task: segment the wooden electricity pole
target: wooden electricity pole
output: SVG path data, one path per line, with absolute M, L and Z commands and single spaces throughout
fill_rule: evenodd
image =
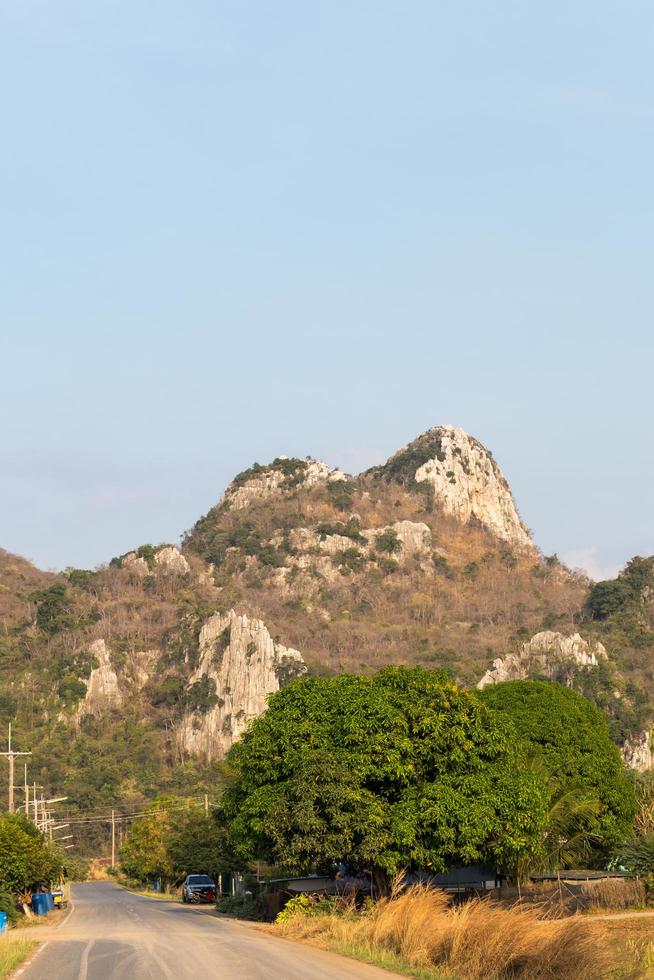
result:
M 31 755 L 31 752 L 23 752 L 13 751 L 11 747 L 11 723 L 9 723 L 8 730 L 8 750 L 5 752 L 0 752 L 0 754 L 8 759 L 9 763 L 8 805 L 9 812 L 14 813 L 14 766 L 15 758 L 19 756 L 24 756 Z
M 113 868 L 115 865 L 115 811 L 116 810 L 112 809 L 111 814 L 111 834 L 112 832 L 111 841 L 111 867 Z

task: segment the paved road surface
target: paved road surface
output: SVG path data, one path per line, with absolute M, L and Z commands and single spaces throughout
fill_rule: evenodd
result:
M 206 977 L 226 980 L 389 980 L 393 974 L 312 948 L 271 937 L 246 924 L 209 915 L 198 908 L 137 896 L 106 881 L 73 886 L 74 910 L 60 928 L 40 927 L 38 936 L 46 945 L 20 975 L 20 980 L 178 980 L 202 980 Z

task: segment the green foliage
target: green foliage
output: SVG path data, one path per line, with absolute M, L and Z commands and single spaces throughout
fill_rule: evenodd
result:
M 173 874 L 177 881 L 189 874 L 207 874 L 216 879 L 219 873 L 229 872 L 240 869 L 242 863 L 235 860 L 227 843 L 225 827 L 214 813 L 205 814 L 204 810 L 193 808 L 175 815 L 171 822 L 165 841 Z
M 31 593 L 30 600 L 35 603 L 37 608 L 36 621 L 39 628 L 45 633 L 51 635 L 71 626 L 73 621 L 70 612 L 71 607 L 69 602 L 65 583 L 60 581 L 48 588 Z
M 72 568 L 66 570 L 67 578 L 71 585 L 84 591 L 91 593 L 95 592 L 100 584 L 100 576 L 98 572 L 87 570 Z
M 332 562 L 340 569 L 343 574 L 360 570 L 365 564 L 367 560 L 365 556 L 356 548 L 348 548 L 332 556 Z
M 21 917 L 16 898 L 16 895 L 4 890 L 0 890 L 0 911 L 5 912 L 7 916 L 7 923 L 11 926 L 15 925 Z
M 156 562 L 155 561 L 156 549 L 150 544 L 146 544 L 139 547 L 136 552 L 137 556 L 145 560 L 148 565 L 151 569 L 155 567 Z
M 634 557 L 616 579 L 597 582 L 589 590 L 586 605 L 590 618 L 598 620 L 605 620 L 620 612 L 638 616 L 639 607 L 646 593 L 654 589 L 654 557 L 645 558 Z
M 185 697 L 185 703 L 189 710 L 202 713 L 206 713 L 218 703 L 218 699 L 215 680 L 207 675 L 204 675 L 188 687 Z
M 19 814 L 5 814 L 0 819 L 0 890 L 16 894 L 32 887 L 40 881 L 49 881 L 59 876 L 62 866 L 61 854 L 44 840 L 43 836 L 31 821 Z
M 639 875 L 649 875 L 654 874 L 654 832 L 641 836 L 633 836 L 617 850 L 617 862 L 627 870 Z
M 315 529 L 319 535 L 321 540 L 325 540 L 327 536 L 338 535 L 346 537 L 358 543 L 366 544 L 366 539 L 361 533 L 359 521 L 355 518 L 351 518 L 347 523 L 340 522 L 332 523 L 323 522 L 317 525 Z
M 159 877 L 169 880 L 173 873 L 173 866 L 167 846 L 167 839 L 170 832 L 172 814 L 168 811 L 178 803 L 174 798 L 156 798 L 144 816 L 133 822 L 129 833 L 120 850 L 120 859 L 122 867 L 126 874 L 141 881 Z
M 343 480 L 331 480 L 326 485 L 326 491 L 329 502 L 337 509 L 341 511 L 347 511 L 351 509 L 353 505 L 353 498 L 358 486 L 353 481 Z
M 252 466 L 238 474 L 232 481 L 232 486 L 237 488 L 244 485 L 261 474 L 273 470 L 280 472 L 284 475 L 286 484 L 292 486 L 300 483 L 308 466 L 307 461 L 296 458 L 287 458 L 279 457 L 266 467 L 255 462 Z
M 280 550 L 269 544 L 268 545 L 262 546 L 258 553 L 257 557 L 263 565 L 273 567 L 283 567 L 285 563 L 283 555 Z
M 579 694 L 560 685 L 545 681 L 513 681 L 487 687 L 478 695 L 488 707 L 500 713 L 514 724 L 520 736 L 531 748 L 544 767 L 562 785 L 575 786 L 584 791 L 587 799 L 599 800 L 599 812 L 588 820 L 589 831 L 597 835 L 605 850 L 614 847 L 629 831 L 635 810 L 634 791 L 618 750 L 610 738 L 607 721 L 602 712 Z
M 296 917 L 306 918 L 338 914 L 344 907 L 342 898 L 335 896 L 324 896 L 318 897 L 305 894 L 300 894 L 290 899 L 276 917 L 275 924 L 281 924 L 287 922 Z
M 259 901 L 250 897 L 240 895 L 230 896 L 226 895 L 219 898 L 216 904 L 217 911 L 251 921 L 263 918 L 263 910 Z
M 375 541 L 375 546 L 377 550 L 391 555 L 399 553 L 402 548 L 402 544 L 396 532 L 393 528 L 388 528 L 376 536 Z
M 57 689 L 57 693 L 67 706 L 74 704 L 85 696 L 87 688 L 85 683 L 72 674 L 67 674 L 60 682 Z
M 89 862 L 81 857 L 71 855 L 68 853 L 64 860 L 64 875 L 67 881 L 72 882 L 83 882 L 88 879 L 89 869 Z
M 172 797 L 162 797 L 154 800 L 145 815 L 134 822 L 119 855 L 123 873 L 139 881 L 160 877 L 168 881 L 180 881 L 190 873 L 208 874 L 215 878 L 218 874 L 242 869 L 242 862 L 236 861 L 227 843 L 225 827 L 214 812 L 208 813 L 190 801 Z
M 399 483 L 409 488 L 415 488 L 414 478 L 416 471 L 429 460 L 436 458 L 442 463 L 446 457 L 443 451 L 441 437 L 437 432 L 431 431 L 424 434 L 416 440 L 407 448 L 398 452 L 382 466 L 374 467 L 367 471 L 368 475 Z
M 342 859 L 374 867 L 379 876 L 393 875 L 403 867 L 443 869 L 453 863 L 486 860 L 505 863 L 515 854 L 534 846 L 544 817 L 544 802 L 535 776 L 520 768 L 514 735 L 470 693 L 461 690 L 439 673 L 417 668 L 388 667 L 372 677 L 344 675 L 333 678 L 303 678 L 270 697 L 268 713 L 257 719 L 228 755 L 233 781 L 223 799 L 232 843 L 242 858 L 267 860 L 293 873 Z
M 171 707 L 181 705 L 184 697 L 185 687 L 184 679 L 177 675 L 168 675 L 158 682 L 154 680 L 149 686 L 149 695 L 151 703 L 157 707 L 162 706 Z

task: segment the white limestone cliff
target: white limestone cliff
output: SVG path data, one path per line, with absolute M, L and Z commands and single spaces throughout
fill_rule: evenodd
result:
M 101 714 L 113 708 L 120 708 L 123 703 L 123 697 L 119 687 L 117 675 L 111 664 L 109 652 L 104 639 L 97 639 L 90 644 L 89 653 L 98 663 L 98 667 L 94 668 L 86 682 L 87 690 L 84 698 L 80 703 L 77 710 L 78 718 L 91 714 L 96 715 Z
M 215 614 L 203 625 L 199 636 L 200 662 L 189 682 L 189 687 L 205 678 L 214 682 L 217 701 L 208 711 L 188 711 L 177 729 L 178 744 L 183 754 L 203 757 L 209 760 L 223 757 L 231 745 L 246 729 L 250 721 L 265 712 L 268 695 L 278 690 L 287 681 L 305 673 L 306 667 L 301 653 L 274 642 L 264 622 L 230 611 L 225 614 Z
M 170 575 L 186 575 L 190 570 L 190 566 L 187 560 L 177 547 L 171 545 L 167 545 L 155 550 L 152 563 L 136 552 L 129 552 L 121 558 L 121 566 L 139 577 L 144 577 L 158 573 Z
M 477 688 L 481 689 L 487 685 L 513 680 L 524 680 L 535 676 L 548 678 L 570 686 L 575 673 L 582 669 L 596 668 L 601 659 L 606 660 L 608 656 L 603 645 L 598 642 L 590 644 L 577 633 L 568 636 L 552 631 L 542 631 L 523 644 L 519 652 L 494 660 L 492 666 L 478 682 Z
M 636 771 L 643 772 L 651 769 L 654 764 L 654 755 L 652 751 L 652 731 L 645 730 L 626 739 L 621 749 L 622 756 L 625 764 Z
M 165 546 L 155 552 L 154 560 L 157 568 L 165 573 L 177 575 L 184 575 L 189 573 L 190 569 L 188 561 L 177 547 L 171 546 Z
M 421 458 L 420 450 L 433 451 L 433 455 L 416 467 L 413 477 L 417 483 L 431 485 L 435 499 L 447 513 L 463 523 L 475 518 L 497 537 L 518 548 L 533 548 L 531 538 L 518 513 L 510 488 L 499 467 L 488 450 L 459 427 L 441 426 L 429 430 L 390 460 L 390 465 L 395 460 L 403 458 L 410 462 L 412 455 Z

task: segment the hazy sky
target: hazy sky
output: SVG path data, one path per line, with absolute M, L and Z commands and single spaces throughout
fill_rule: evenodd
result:
M 650 2 L 486 2 L 418 0 L 195 0 L 191 3 L 134 0 L 0 0 L 0 303 L 2 406 L 0 421 L 0 545 L 47 567 L 92 566 L 143 542 L 173 541 L 215 502 L 236 471 L 281 454 L 317 456 L 354 472 L 379 461 L 429 426 L 443 422 L 463 426 L 495 452 L 538 545 L 600 575 L 610 574 L 632 555 L 654 553 L 652 404 L 653 338 L 654 10 Z

